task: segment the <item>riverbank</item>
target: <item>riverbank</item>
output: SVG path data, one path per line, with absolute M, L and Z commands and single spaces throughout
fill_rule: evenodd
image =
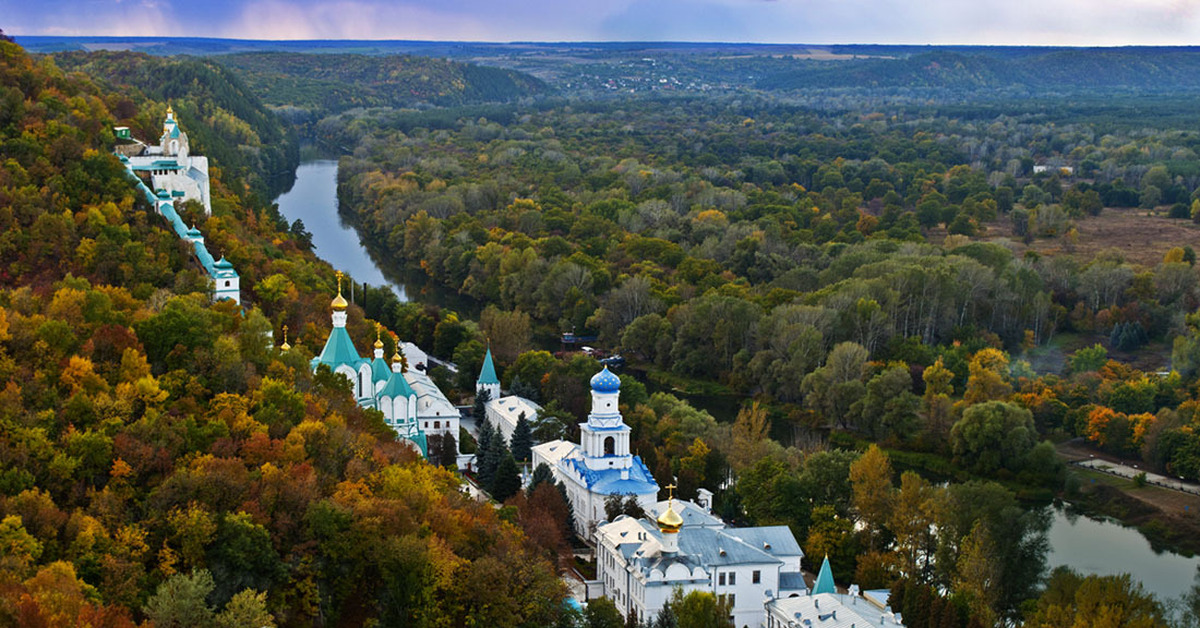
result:
M 1088 515 L 1110 517 L 1127 526 L 1137 528 L 1149 541 L 1156 551 L 1168 550 L 1189 555 L 1200 554 L 1200 496 L 1164 487 L 1155 486 L 1075 464 L 1080 461 L 1108 457 L 1076 441 L 1069 441 L 1059 445 L 1057 449 L 1061 458 L 1069 464 L 1069 471 L 1078 481 L 1071 484 L 1068 496 L 1081 511 Z

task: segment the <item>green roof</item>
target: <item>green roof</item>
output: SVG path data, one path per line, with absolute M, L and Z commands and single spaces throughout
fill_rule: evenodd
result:
M 390 367 L 385 359 L 380 357 L 381 358 L 374 358 L 371 362 L 373 377 L 373 381 L 384 381 L 390 378 L 392 372 Z
M 818 575 L 813 587 L 812 595 L 824 593 L 836 594 L 836 587 L 833 578 L 828 556 L 825 556 Z
M 495 370 L 490 347 L 488 347 L 485 356 L 480 374 L 478 379 L 478 383 L 483 384 L 500 384 Z
M 328 365 L 332 368 L 344 364 L 356 370 L 361 358 L 358 354 L 348 333 L 344 327 L 334 327 L 317 361 Z
M 376 397 L 387 397 L 392 398 L 409 397 L 417 395 L 411 387 L 402 373 L 393 372 L 387 384 Z

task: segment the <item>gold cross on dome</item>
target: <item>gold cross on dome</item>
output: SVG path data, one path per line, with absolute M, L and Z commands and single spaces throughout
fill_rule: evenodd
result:
M 674 484 L 671 484 L 664 487 L 665 488 L 669 491 L 669 495 L 668 499 L 671 500 L 673 499 L 673 490 L 677 488 Z
M 338 284 L 338 294 L 341 295 L 341 284 L 343 276 L 343 272 L 339 270 L 335 272 Z

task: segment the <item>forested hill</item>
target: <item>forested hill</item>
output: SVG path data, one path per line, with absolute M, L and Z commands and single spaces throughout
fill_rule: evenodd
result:
M 156 141 L 161 132 L 162 110 L 146 108 L 136 116 L 127 115 L 134 101 L 147 99 L 172 105 L 183 122 L 194 153 L 208 156 L 210 161 L 221 168 L 221 179 L 234 190 L 249 189 L 268 197 L 279 191 L 271 188 L 278 175 L 293 172 L 299 161 L 299 148 L 294 132 L 257 97 L 234 72 L 208 59 L 185 57 L 161 57 L 129 52 L 69 53 L 55 54 L 54 63 L 67 71 L 79 71 L 106 84 L 111 91 L 125 95 L 117 104 L 115 113 L 122 118 L 131 117 L 130 124 L 137 136 L 148 141 Z
M 226 55 L 214 59 L 241 72 L 248 84 L 269 104 L 275 106 L 292 106 L 320 113 L 332 113 L 356 107 L 371 106 L 401 107 L 422 104 L 450 105 L 509 101 L 546 92 L 548 88 L 541 80 L 519 72 L 434 58 L 405 55 L 373 56 L 354 54 L 307 54 L 279 52 Z
M 930 52 L 895 58 L 803 63 L 797 68 L 771 74 L 760 80 L 758 86 L 765 89 L 839 88 L 844 87 L 925 87 L 973 89 L 984 88 L 1021 88 L 1040 91 L 1108 90 L 1171 91 L 1200 89 L 1200 48 L 1139 48 L 1049 49 L 1039 53 L 1029 53 L 1039 49 L 1023 49 L 1027 54 L 999 54 L 983 47 L 977 52 L 935 50 Z
M 400 443 L 378 412 L 360 409 L 342 377 L 309 371 L 309 360 L 328 334 L 333 269 L 307 252 L 302 237 L 288 232 L 271 205 L 216 185 L 212 217 L 196 217 L 208 244 L 229 257 L 241 275 L 243 303 L 210 302 L 210 283 L 188 248 L 139 197 L 119 161 L 111 155 L 114 123 L 155 117 L 167 103 L 105 88 L 79 73 L 64 73 L 51 58 L 31 59 L 18 45 L 0 40 L 0 355 L 0 626 L 313 626 L 556 626 L 565 592 L 543 547 L 527 538 L 496 509 L 460 494 L 457 479 Z M 185 73 L 168 92 L 227 123 L 207 97 L 204 83 Z M 350 306 L 348 331 L 362 347 L 376 334 L 358 306 Z M 188 132 L 203 135 L 206 124 L 179 112 Z M 279 329 L 290 326 L 291 351 L 277 349 Z M 215 132 L 207 149 L 216 153 L 223 136 Z M 121 64 L 79 64 L 115 71 Z

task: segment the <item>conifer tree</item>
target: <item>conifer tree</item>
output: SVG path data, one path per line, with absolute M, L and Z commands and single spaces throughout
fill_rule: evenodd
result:
M 481 486 L 486 487 L 491 486 L 494 481 L 497 468 L 504 458 L 509 452 L 502 434 L 498 431 L 494 431 L 489 439 L 487 448 L 481 450 L 479 461 L 478 477 Z
M 533 471 L 530 484 L 528 491 L 531 495 L 534 489 L 541 483 L 554 483 L 553 473 L 549 466 L 544 463 L 540 463 Z
M 510 448 L 513 456 L 516 461 L 524 463 L 529 461 L 531 457 L 532 439 L 532 432 L 530 424 L 524 412 L 520 412 L 511 441 Z
M 484 389 L 479 391 L 478 391 L 475 397 L 472 412 L 477 421 L 485 421 L 486 411 L 485 405 L 491 400 L 490 390 Z
M 450 433 L 446 433 L 441 439 L 440 446 L 438 450 L 438 464 L 444 468 L 448 468 L 457 464 L 457 440 L 454 435 Z
M 505 451 L 494 473 L 494 480 L 491 486 L 492 497 L 499 502 L 504 502 L 521 490 L 521 475 L 512 454 Z

